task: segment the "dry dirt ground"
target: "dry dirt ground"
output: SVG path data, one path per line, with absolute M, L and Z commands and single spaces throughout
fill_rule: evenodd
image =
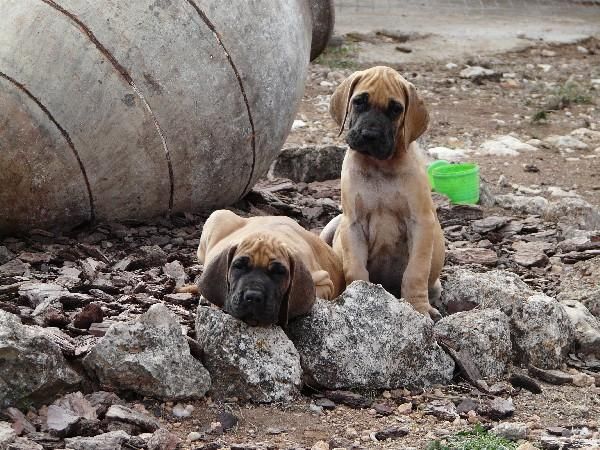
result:
M 598 40 L 590 39 L 576 44 L 556 46 L 540 43 L 519 51 L 449 62 L 457 67 L 440 62 L 410 63 L 391 65 L 416 86 L 429 108 L 431 120 L 428 130 L 420 141 L 424 149 L 441 146 L 476 151 L 481 143 L 496 135 L 512 135 L 523 141 L 533 138 L 542 139 L 552 135 L 563 135 L 582 127 L 600 130 L 600 109 L 597 104 L 600 91 L 600 44 Z M 545 149 L 511 158 L 475 155 L 469 155 L 468 159 L 480 164 L 482 177 L 495 183 L 502 174 L 508 183 L 526 186 L 558 186 L 567 191 L 573 189 L 591 203 L 600 205 L 600 152 L 593 148 L 576 155 L 561 156 L 555 150 Z M 345 44 L 321 60 L 337 66 L 333 68 L 317 64 L 312 66 L 310 79 L 297 117 L 307 123 L 307 127 L 295 128 L 288 139 L 287 145 L 319 144 L 342 141 L 336 139 L 338 129 L 327 113 L 328 99 L 333 90 L 331 83 L 365 66 L 351 59 L 358 45 L 347 40 Z M 460 77 L 458 73 L 468 65 L 481 66 L 506 75 L 498 81 L 483 81 L 481 85 Z M 525 171 L 525 165 L 535 165 L 539 171 L 535 172 Z M 384 37 L 365 36 L 369 39 L 387 41 Z M 578 160 L 567 160 L 568 156 L 575 156 Z M 583 54 L 581 48 L 587 49 L 590 54 Z M 410 39 L 403 46 L 410 48 Z M 338 66 L 352 66 L 346 70 Z

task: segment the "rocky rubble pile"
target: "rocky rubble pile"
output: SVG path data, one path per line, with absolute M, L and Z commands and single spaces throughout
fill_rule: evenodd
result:
M 595 207 L 570 197 L 554 199 L 518 194 L 495 195 L 488 191 L 489 207 L 453 206 L 440 196 L 435 197 L 439 216 L 449 247 L 440 306 L 446 317 L 435 325 L 404 302 L 367 283 L 354 283 L 334 302 L 318 301 L 310 314 L 291 323 L 288 328 L 250 328 L 191 294 L 175 294 L 175 288 L 195 280 L 203 269 L 194 260 L 203 217 L 184 214 L 150 224 L 105 224 L 75 234 L 57 235 L 38 230 L 23 238 L 5 238 L 0 244 L 0 408 L 7 423 L 0 422 L 0 443 L 11 442 L 11 448 L 49 448 L 65 444 L 70 448 L 170 448 L 177 440 L 153 412 L 121 399 L 151 397 L 163 401 L 210 398 L 262 402 L 287 402 L 300 396 L 303 385 L 318 390 L 315 409 L 344 404 L 375 409 L 379 414 L 407 403 L 408 393 L 394 405 L 381 405 L 348 390 L 417 389 L 448 383 L 460 376 L 470 381 L 490 400 L 477 407 L 425 399 L 427 414 L 442 417 L 467 417 L 469 410 L 494 420 L 511 414 L 513 392 L 493 383 L 526 367 L 530 376 L 548 382 L 587 386 L 600 385 L 600 308 L 597 278 L 600 274 L 600 232 L 594 223 Z M 242 214 L 286 214 L 309 228 L 318 228 L 339 212 L 338 181 L 311 182 L 307 177 L 316 161 L 326 161 L 312 156 L 298 177 L 306 181 L 273 180 L 259 184 L 235 209 Z M 381 431 L 380 437 L 404 434 L 403 428 Z M 328 161 L 339 164 L 340 149 Z M 187 414 L 181 405 L 176 414 Z

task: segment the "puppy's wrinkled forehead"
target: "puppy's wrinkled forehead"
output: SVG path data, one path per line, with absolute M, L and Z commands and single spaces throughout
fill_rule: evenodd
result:
M 376 67 L 365 71 L 355 88 L 353 93 L 353 97 L 366 93 L 369 95 L 369 104 L 378 108 L 385 109 L 389 106 L 389 101 L 394 100 L 405 106 L 407 98 L 406 82 L 395 70 L 385 67 Z
M 237 247 L 236 256 L 245 256 L 250 258 L 250 263 L 252 267 L 268 268 L 270 263 L 276 261 L 287 265 L 289 260 L 287 247 L 277 239 L 271 236 L 262 233 L 246 237 Z

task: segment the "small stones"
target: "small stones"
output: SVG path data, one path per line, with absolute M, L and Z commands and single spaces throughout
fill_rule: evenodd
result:
M 455 162 L 459 161 L 463 159 L 467 156 L 468 151 L 464 149 L 458 149 L 443 147 L 434 147 L 427 150 L 428 155 L 433 159 L 444 160 L 451 162 Z
M 217 420 L 221 425 L 223 431 L 226 432 L 234 428 L 238 423 L 239 419 L 233 414 L 228 411 L 224 410 L 218 414 Z
M 450 421 L 454 421 L 458 416 L 456 407 L 453 403 L 449 401 L 439 400 L 435 400 L 428 404 L 425 408 L 424 413 L 435 417 L 442 420 Z
M 543 267 L 547 265 L 549 261 L 548 256 L 543 252 L 546 247 L 545 243 L 535 242 L 515 242 L 512 247 L 517 251 L 513 256 L 514 261 L 518 264 L 525 267 Z
M 412 412 L 413 406 L 412 402 L 406 402 L 399 405 L 396 410 L 397 413 L 403 415 L 407 415 L 411 413 Z
M 552 146 L 562 149 L 586 150 L 590 147 L 587 144 L 576 138 L 572 136 L 567 135 L 563 136 L 552 135 L 543 140 L 543 141 Z
M 187 276 L 184 268 L 180 261 L 176 260 L 171 262 L 166 263 L 163 267 L 163 273 L 174 280 L 175 280 L 175 287 L 178 288 L 184 285 L 187 280 Z
M 461 265 L 476 264 L 493 267 L 497 265 L 498 259 L 497 255 L 494 250 L 485 248 L 458 248 L 447 251 L 447 260 L 455 264 Z
M 5 415 L 13 421 L 12 427 L 18 435 L 32 433 L 36 432 L 36 428 L 21 411 L 13 407 L 9 407 L 4 411 Z
M 372 404 L 372 400 L 369 399 L 357 393 L 346 391 L 327 391 L 325 394 L 328 399 L 338 404 L 342 404 L 356 409 L 369 408 Z
M 462 70 L 458 75 L 462 78 L 468 79 L 472 81 L 477 84 L 481 84 L 483 80 L 488 80 L 499 81 L 502 75 L 502 74 L 498 72 L 478 66 L 471 66 L 473 67 L 468 67 Z
M 174 406 L 172 411 L 174 416 L 178 418 L 185 418 L 190 416 L 194 410 L 194 407 L 191 405 L 184 405 L 180 403 L 179 403 Z
M 84 329 L 89 329 L 92 323 L 101 323 L 103 320 L 103 312 L 101 307 L 96 303 L 88 303 L 80 312 L 76 314 L 73 320 L 73 326 L 77 328 Z
M 120 430 L 118 431 L 112 431 L 92 437 L 74 437 L 65 439 L 65 444 L 67 448 L 74 450 L 120 450 L 124 448 L 123 444 L 127 442 L 131 437 L 125 432 Z
M 195 297 L 190 293 L 174 293 L 172 294 L 166 294 L 163 298 L 164 301 L 174 304 L 182 306 L 190 306 L 197 303 L 197 297 Z
M 7 446 L 16 440 L 17 435 L 9 423 L 0 421 L 0 448 L 4 449 L 9 447 Z
M 532 376 L 540 380 L 551 384 L 558 385 L 572 383 L 573 377 L 566 373 L 559 370 L 549 370 L 538 368 L 534 366 L 529 366 L 528 373 Z
M 474 232 L 482 234 L 499 229 L 508 223 L 511 219 L 510 217 L 502 216 L 497 216 L 493 215 L 482 219 L 471 222 L 471 227 Z
M 187 436 L 186 440 L 190 442 L 195 442 L 200 440 L 203 438 L 203 434 L 199 432 L 190 432 Z
M 537 148 L 529 144 L 525 143 L 514 137 L 509 135 L 502 135 L 504 136 L 499 136 L 494 139 L 483 142 L 480 147 L 479 152 L 484 155 L 505 156 L 516 156 L 523 152 L 532 152 L 537 151 Z
M 393 414 L 394 414 L 395 410 L 396 409 L 391 406 L 386 404 L 380 403 L 373 403 L 372 406 L 373 409 L 378 415 L 383 416 L 389 416 Z
M 564 427 L 558 426 L 554 426 L 556 427 L 550 427 L 546 428 L 546 431 L 550 434 L 556 436 L 564 436 L 568 437 L 572 434 L 570 429 Z
M 512 398 L 505 399 L 501 397 L 497 397 L 487 404 L 486 409 L 484 414 L 492 419 L 497 420 L 503 419 L 509 417 L 514 413 L 515 409 Z
M 529 377 L 522 374 L 511 374 L 508 380 L 512 386 L 512 387 L 525 389 L 534 394 L 540 394 L 543 392 L 541 386 L 534 379 Z
M 384 429 L 380 431 L 375 432 L 374 436 L 377 441 L 383 441 L 389 439 L 395 439 L 409 435 L 409 429 L 397 426 L 392 426 L 394 427 L 389 427 Z
M 49 304 L 54 301 L 56 301 L 63 295 L 68 294 L 68 291 L 59 285 L 51 283 L 45 283 L 29 282 L 21 285 L 19 289 L 19 294 L 27 299 L 31 307 L 35 308 L 44 303 Z
M 124 268 L 121 270 L 127 270 L 146 269 L 153 266 L 163 266 L 167 261 L 167 254 L 157 245 L 152 246 L 141 246 L 137 251 L 133 260 Z
M 335 409 L 336 405 L 336 403 L 330 399 L 325 397 L 324 397 L 316 400 L 315 400 L 314 404 L 317 406 L 327 410 L 331 410 Z
M 80 421 L 81 417 L 72 413 L 64 408 L 54 405 L 50 405 L 48 408 L 47 421 L 47 426 L 49 430 L 62 437 L 69 436 L 74 431 L 75 425 Z
M 176 450 L 181 442 L 181 439 L 175 434 L 170 432 L 164 428 L 156 430 L 148 440 L 146 445 L 148 450 Z
M 529 427 L 525 423 L 517 422 L 503 422 L 505 423 L 500 423 L 493 428 L 492 430 L 495 434 L 504 438 L 512 441 L 516 441 L 526 439 L 529 431 Z
M 155 419 L 147 415 L 121 405 L 112 405 L 105 414 L 106 420 L 122 422 L 134 425 L 147 432 L 153 432 L 160 428 L 160 423 Z

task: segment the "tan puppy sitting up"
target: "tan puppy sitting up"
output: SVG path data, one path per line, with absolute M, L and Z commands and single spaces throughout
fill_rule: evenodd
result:
M 341 178 L 342 214 L 331 221 L 322 232 L 321 237 L 333 246 L 334 250 L 342 260 L 346 284 L 360 279 L 380 284 L 393 295 L 406 299 L 418 311 L 436 320 L 440 313 L 429 303 L 440 296 L 441 288 L 439 277 L 444 261 L 444 239 L 432 200 L 424 163 L 420 160 L 415 140 L 424 133 L 428 125 L 428 113 L 414 86 L 389 67 L 374 67 L 353 74 L 338 87 L 331 98 L 330 113 L 340 127 L 340 135 L 348 123 L 346 140 L 350 147 L 343 162 Z
M 205 266 L 198 287 L 180 289 L 184 292 L 199 291 L 205 298 L 231 315 L 251 325 L 287 324 L 288 320 L 311 311 L 316 296 L 329 300 L 337 297 L 345 287 L 341 262 L 330 247 L 317 236 L 303 228 L 291 218 L 280 216 L 271 216 L 243 218 L 226 209 L 213 212 L 204 225 L 197 254 L 199 262 Z

